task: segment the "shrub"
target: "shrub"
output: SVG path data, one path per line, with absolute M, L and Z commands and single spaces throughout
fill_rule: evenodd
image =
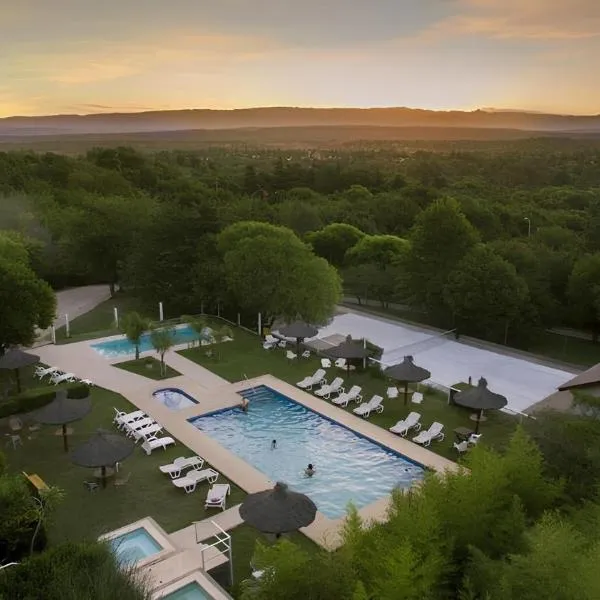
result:
M 15 396 L 4 402 L 0 403 L 0 418 L 7 417 L 16 414 L 26 413 L 42 407 L 54 400 L 57 389 L 66 389 L 68 397 L 73 398 L 86 398 L 89 394 L 89 385 L 78 382 L 64 385 L 57 388 L 57 386 L 48 386 L 27 390 Z
M 91 598 L 98 600 L 148 600 L 151 596 L 142 579 L 138 577 L 134 579 L 132 569 L 120 568 L 114 556 L 107 545 L 96 542 L 86 542 L 77 544 L 69 543 L 55 546 L 44 552 L 6 570 L 0 578 L 0 598 L 19 600 L 81 600 Z

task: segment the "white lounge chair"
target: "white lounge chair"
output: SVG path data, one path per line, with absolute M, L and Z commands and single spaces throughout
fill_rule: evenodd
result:
M 163 431 L 163 427 L 157 423 L 155 423 L 132 432 L 132 437 L 135 439 L 136 443 L 142 440 L 146 440 L 151 437 L 155 437 Z
M 183 488 L 187 494 L 195 491 L 197 484 L 207 480 L 211 484 L 218 480 L 219 473 L 211 468 L 201 470 L 194 470 L 189 472 L 183 477 L 177 478 L 172 480 L 173 485 L 179 488 Z
M 268 350 L 273 348 L 277 346 L 279 342 L 279 340 L 270 334 L 265 337 L 265 340 L 263 344 L 263 348 Z
M 387 397 L 390 399 L 394 399 L 398 398 L 399 393 L 397 388 L 395 387 L 389 387 L 387 390 Z
M 348 370 L 348 364 L 346 359 L 340 358 L 335 361 L 335 366 L 340 369 L 344 370 Z M 355 370 L 356 367 L 353 365 L 349 365 L 349 370 Z
M 144 418 L 147 418 L 146 414 L 141 410 L 137 410 L 130 413 L 126 413 L 122 411 L 118 411 L 115 407 L 116 416 L 115 414 L 114 422 L 120 429 L 124 429 L 125 425 Z
M 42 379 L 47 375 L 52 375 L 59 371 L 59 369 L 55 367 L 49 367 L 45 368 L 38 366 L 35 371 L 35 376 L 41 379 Z
M 72 373 L 67 373 L 61 374 L 57 373 L 51 377 L 50 381 L 55 385 L 66 382 L 74 382 L 77 380 L 75 375 Z
M 323 369 L 326 369 L 331 368 L 332 364 L 330 359 L 324 358 L 322 358 L 320 362 Z
M 323 369 L 319 369 L 311 376 L 306 377 L 295 385 L 303 389 L 311 389 L 314 385 L 323 384 L 327 381 L 325 379 L 326 371 Z
M 353 411 L 354 414 L 368 418 L 372 412 L 382 413 L 384 408 L 382 403 L 384 398 L 378 395 L 374 395 L 368 402 L 364 402 L 357 407 Z
M 213 484 L 207 494 L 204 509 L 212 507 L 220 508 L 224 511 L 226 507 L 226 498 L 230 493 L 231 489 L 229 484 Z
M 278 344 L 278 347 L 285 349 L 287 345 L 287 340 L 279 340 L 277 346 Z
M 310 358 L 311 354 L 310 350 L 304 350 L 301 355 L 303 359 L 304 358 Z
M 417 404 L 421 404 L 423 401 L 423 394 L 420 392 L 414 392 L 411 398 L 411 402 Z
M 146 453 L 148 455 L 150 455 L 152 451 L 158 448 L 163 448 L 165 451 L 167 446 L 175 444 L 175 440 L 171 437 L 167 437 L 157 438 L 150 438 L 143 443 L 141 447 Z
M 344 392 L 343 383 L 343 378 L 338 377 L 333 380 L 331 384 L 325 384 L 319 389 L 315 391 L 315 394 L 321 398 L 330 399 L 332 394 L 339 394 Z
M 188 469 L 201 470 L 204 464 L 204 459 L 198 456 L 194 456 L 190 457 L 179 457 L 175 459 L 169 464 L 160 466 L 159 469 L 162 473 L 169 475 L 173 479 L 179 478 L 183 471 Z
M 293 360 L 297 359 L 297 354 L 289 350 L 287 350 L 286 353 L 286 358 L 289 360 Z
M 412 439 L 412 441 L 418 444 L 425 446 L 429 446 L 432 440 L 437 440 L 441 441 L 445 438 L 443 431 L 443 424 L 438 422 L 434 422 L 427 431 L 421 431 L 417 436 Z
M 463 454 L 467 452 L 469 446 L 467 441 L 465 440 L 461 442 L 454 442 L 453 446 L 456 451 L 460 454 Z
M 90 387 L 96 385 L 89 379 L 79 379 L 80 383 L 90 386 Z
M 475 445 L 479 442 L 481 437 L 482 437 L 482 434 L 478 434 L 472 433 L 469 437 L 467 441 L 469 445 Z
M 133 437 L 135 432 L 143 428 L 156 424 L 155 420 L 149 417 L 144 418 L 140 419 L 124 424 L 124 429 L 127 436 Z
M 421 415 L 415 412 L 411 412 L 405 419 L 399 421 L 393 426 L 389 430 L 393 433 L 400 435 L 404 437 L 411 429 L 415 429 L 417 432 L 421 429 L 421 425 L 420 421 Z
M 362 397 L 361 393 L 362 389 L 360 386 L 355 385 L 347 392 L 340 394 L 337 398 L 333 398 L 332 401 L 335 404 L 339 406 L 345 407 L 352 401 L 357 403 L 361 401 Z

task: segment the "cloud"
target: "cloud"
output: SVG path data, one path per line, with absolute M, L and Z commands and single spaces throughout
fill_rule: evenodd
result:
M 590 38 L 600 36 L 600 2 L 595 0 L 456 0 L 457 13 L 435 24 L 424 32 L 433 37 L 438 36 L 443 37 L 469 34 L 501 39 L 545 40 L 569 40 Z
M 254 60 L 276 51 L 279 45 L 267 38 L 238 35 L 197 34 L 178 31 L 164 33 L 161 39 L 113 42 L 83 41 L 66 43 L 55 49 L 42 52 L 31 48 L 12 61 L 11 68 L 14 77 L 19 79 L 42 80 L 49 82 L 68 85 L 79 85 L 121 79 L 160 69 L 188 68 L 200 72 L 203 66 L 217 66 Z

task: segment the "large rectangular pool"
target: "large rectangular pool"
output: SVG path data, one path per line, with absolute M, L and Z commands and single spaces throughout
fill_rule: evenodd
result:
M 117 339 L 93 344 L 90 346 L 97 352 L 105 357 L 112 358 L 123 355 L 128 355 L 135 354 L 135 346 L 124 336 Z M 190 343 L 198 340 L 198 333 L 188 325 L 178 327 L 173 330 L 174 345 Z M 142 334 L 139 348 L 141 352 L 153 350 L 150 333 Z
M 326 418 L 266 386 L 260 386 L 241 393 L 250 402 L 247 414 L 239 408 L 229 409 L 189 420 L 193 425 L 260 471 L 272 481 L 283 481 L 293 489 L 309 496 L 323 514 L 332 519 L 343 517 L 350 501 L 359 509 L 368 505 L 388 494 L 395 488 L 407 488 L 424 477 L 424 468 L 401 455 L 364 437 L 345 427 Z M 304 476 L 304 470 L 310 462 L 316 467 L 316 474 L 311 478 Z M 271 449 L 272 440 L 277 440 L 276 449 Z

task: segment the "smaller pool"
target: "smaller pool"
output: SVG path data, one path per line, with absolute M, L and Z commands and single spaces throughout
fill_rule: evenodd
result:
M 155 399 L 171 410 L 175 411 L 185 409 L 198 404 L 198 401 L 193 398 L 180 389 L 174 388 L 164 388 L 154 392 L 152 395 Z
M 196 582 L 192 582 L 161 598 L 164 600 L 211 600 L 211 598 L 203 588 Z
M 100 354 L 108 358 L 112 358 L 123 355 L 135 354 L 135 346 L 124 336 L 113 340 L 92 344 L 91 347 Z M 196 342 L 199 334 L 188 325 L 183 326 L 179 326 L 172 330 L 173 335 L 174 345 Z M 150 333 L 146 333 L 141 336 L 139 347 L 140 352 L 144 352 L 153 350 Z
M 118 562 L 122 564 L 129 563 L 136 563 L 141 560 L 149 557 L 162 551 L 163 547 L 155 540 L 145 528 L 141 527 L 130 532 L 118 536 L 110 540 L 110 544 L 114 553 L 116 554 Z

